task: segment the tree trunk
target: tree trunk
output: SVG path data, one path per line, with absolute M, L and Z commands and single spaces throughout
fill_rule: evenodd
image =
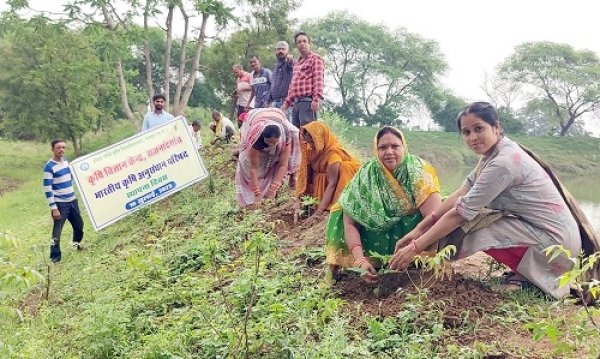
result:
M 172 38 L 173 16 L 174 9 L 174 5 L 169 5 L 167 19 L 166 23 L 167 27 L 167 34 L 165 54 L 164 74 L 163 93 L 166 99 L 165 107 L 167 110 L 170 102 L 170 95 L 169 97 L 170 89 L 170 74 L 171 58 Z
M 202 17 L 202 21 L 200 31 L 197 38 L 197 45 L 195 53 L 193 59 L 189 77 L 186 83 L 185 90 L 182 99 L 179 104 L 179 107 L 176 112 L 180 112 L 187 104 L 190 98 L 196 79 L 201 57 L 204 44 L 206 27 L 208 22 L 209 14 L 203 12 Z
M 127 118 L 138 130 L 141 129 L 141 124 L 135 116 L 129 105 L 128 101 L 127 88 L 121 61 L 119 59 L 116 63 L 116 70 L 118 79 L 121 101 L 121 107 L 123 112 Z
M 137 130 L 141 129 L 141 123 L 139 123 L 129 105 L 127 92 L 127 88 L 121 59 L 115 61 L 116 71 L 119 86 L 121 101 L 121 108 L 127 119 L 134 125 Z M 107 5 L 107 3 L 102 3 L 101 7 L 105 22 L 105 26 L 109 31 L 114 32 L 116 28 L 116 26 L 110 15 Z
M 150 48 L 148 38 L 148 25 L 150 6 L 152 0 L 146 0 L 146 4 L 144 10 L 144 29 L 145 33 L 144 44 L 144 51 L 146 82 L 147 89 L 150 103 L 152 108 L 153 106 L 152 99 L 154 95 L 154 91 L 152 71 L 152 63 L 150 55 Z
M 574 122 L 577 116 L 571 114 L 566 124 L 564 126 L 561 121 L 560 125 L 561 129 L 560 134 L 560 136 L 566 136 L 570 128 Z
M 73 146 L 74 154 L 76 157 L 80 156 L 81 152 L 81 148 L 79 140 L 77 136 L 72 134 L 70 137 L 71 137 L 72 144 Z
M 181 98 L 181 93 L 184 81 L 185 66 L 186 58 L 186 53 L 188 40 L 189 24 L 189 18 L 184 9 L 183 6 L 179 6 L 180 10 L 184 19 L 184 33 L 182 38 L 180 51 L 179 58 L 179 67 L 177 80 L 177 84 L 173 101 L 173 106 L 175 110 L 175 115 L 179 115 L 184 108 L 180 106 Z

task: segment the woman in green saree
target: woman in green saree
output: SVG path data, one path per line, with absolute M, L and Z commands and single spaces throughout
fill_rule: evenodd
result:
M 377 281 L 377 272 L 373 266 L 377 264 L 369 258 L 371 251 L 388 256 L 394 253 L 396 242 L 411 231 L 422 233 L 430 227 L 431 223 L 422 222 L 422 218 L 434 218 L 429 215 L 441 206 L 441 198 L 439 194 L 439 181 L 434 168 L 426 161 L 407 152 L 407 144 L 401 131 L 393 127 L 385 126 L 378 131 L 374 139 L 376 157 L 363 165 L 342 193 L 338 201 L 331 210 L 327 225 L 326 244 L 326 259 L 335 278 L 340 267 L 359 267 L 367 272 L 364 277 L 367 282 Z

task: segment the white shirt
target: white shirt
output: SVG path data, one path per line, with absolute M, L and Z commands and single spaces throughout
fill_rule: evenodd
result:
M 201 149 L 203 147 L 202 142 L 201 136 L 201 132 L 199 129 L 196 133 L 194 130 L 192 125 L 188 125 L 188 130 L 190 133 L 196 149 L 197 150 Z

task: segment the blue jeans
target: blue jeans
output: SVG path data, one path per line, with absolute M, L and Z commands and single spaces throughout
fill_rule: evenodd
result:
M 285 100 L 285 98 L 281 98 L 283 99 L 277 99 L 273 101 L 273 107 L 280 108 Z M 293 108 L 288 108 L 285 112 L 287 120 L 291 122 L 292 120 L 292 114 Z

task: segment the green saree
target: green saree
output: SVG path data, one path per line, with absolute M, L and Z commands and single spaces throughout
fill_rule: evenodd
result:
M 326 232 L 326 257 L 329 264 L 344 267 L 352 266 L 354 260 L 348 250 L 345 239 L 343 219 L 344 213 L 354 220 L 359 226 L 359 230 L 364 253 L 368 256 L 371 251 L 388 256 L 394 252 L 396 242 L 415 227 L 423 219 L 418 209 L 425 200 L 433 193 L 439 192 L 439 182 L 434 168 L 427 162 L 416 156 L 405 153 L 402 163 L 391 173 L 377 158 L 370 160 L 361 167 L 352 180 L 343 191 L 338 202 L 331 210 L 328 220 Z

